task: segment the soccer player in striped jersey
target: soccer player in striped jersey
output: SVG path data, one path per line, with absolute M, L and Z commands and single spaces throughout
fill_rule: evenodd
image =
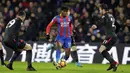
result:
M 62 51 L 62 46 L 65 52 L 65 54 L 64 59 L 67 60 L 69 58 L 70 54 L 71 43 L 72 39 L 71 41 L 72 31 L 72 27 L 73 29 L 72 22 L 72 18 L 73 17 L 69 16 L 68 15 L 69 8 L 64 6 L 62 8 L 61 6 L 61 11 L 59 15 L 55 16 L 52 20 L 48 25 L 46 29 L 46 35 L 49 36 L 50 30 L 53 24 L 57 24 L 58 29 L 58 33 L 55 40 L 56 42 L 56 48 L 57 46 L 56 55 L 56 61 L 55 65 L 58 70 L 60 67 L 59 65 L 58 67 L 58 62 L 60 59 L 60 55 Z

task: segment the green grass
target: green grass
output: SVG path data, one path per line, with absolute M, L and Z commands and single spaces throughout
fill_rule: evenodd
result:
M 83 64 L 83 67 L 82 68 L 75 66 L 75 64 L 73 63 L 66 64 L 68 65 L 66 67 L 61 69 L 62 70 L 56 70 L 54 66 L 53 67 L 52 63 L 42 63 L 44 62 L 38 63 L 33 63 L 33 66 L 38 70 L 36 71 L 26 71 L 26 63 L 24 62 L 14 62 L 13 68 L 15 69 L 12 71 L 8 70 L 6 67 L 2 66 L 0 66 L 0 73 L 113 73 L 112 71 L 106 71 L 106 68 L 108 68 L 109 64 L 104 64 L 106 65 L 102 64 Z M 130 65 L 120 65 L 117 71 L 115 72 L 114 73 L 130 73 L 130 72 L 129 68 L 130 70 Z

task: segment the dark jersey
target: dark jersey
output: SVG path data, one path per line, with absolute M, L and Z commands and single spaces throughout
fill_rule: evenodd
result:
M 22 22 L 22 20 L 18 18 L 14 18 L 16 19 L 12 19 L 7 25 L 5 30 L 5 34 L 3 40 L 6 41 L 11 41 L 15 39 L 16 40 L 18 40 L 18 36 Z
M 114 16 L 108 13 L 105 13 L 102 17 L 99 22 L 100 25 L 101 23 L 101 27 L 102 25 L 105 31 L 105 34 L 108 36 L 116 36 L 115 32 L 116 26 L 114 25 L 115 23 L 115 18 L 113 17 Z

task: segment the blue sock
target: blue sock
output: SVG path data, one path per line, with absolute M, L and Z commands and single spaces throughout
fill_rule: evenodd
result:
M 56 61 L 57 63 L 60 59 L 60 55 L 61 53 L 60 49 L 57 49 L 56 52 Z
M 70 57 L 65 55 L 64 58 L 66 60 Z

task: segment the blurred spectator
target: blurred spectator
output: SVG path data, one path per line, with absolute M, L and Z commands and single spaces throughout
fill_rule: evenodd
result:
M 15 18 L 15 15 L 13 10 L 11 10 L 10 9 L 9 14 L 5 19 L 4 22 L 5 20 L 6 24 L 11 20 Z
M 125 16 L 126 18 L 130 18 L 130 3 L 128 3 L 126 8 L 125 9 Z
M 6 0 L 1 0 L 2 7 L 3 5 L 5 8 L 6 4 Z
M 18 6 L 19 0 L 12 0 L 12 4 L 10 4 L 14 6 L 12 7 L 14 7 Z
M 2 3 L 0 3 L 0 12 L 3 12 L 4 10 L 4 5 L 3 7 Z
M 24 8 L 22 2 L 21 3 L 20 1 L 18 6 L 20 10 L 24 10 Z
M 126 34 L 130 32 L 130 19 L 127 19 L 125 25 L 124 23 L 124 28 L 123 32 Z
M 20 10 L 18 9 L 20 8 L 16 6 L 14 10 L 15 12 L 16 15 Z
M 85 43 L 84 39 L 84 35 L 83 30 L 80 26 L 79 28 L 76 35 L 76 41 L 75 39 L 76 42 Z
M 37 41 L 39 36 L 38 31 L 39 33 L 38 26 L 36 16 L 34 13 L 31 13 L 31 15 L 30 20 L 31 18 L 30 24 L 25 33 L 25 40 L 28 41 Z
M 2 28 L 7 25 L 8 21 L 14 18 L 18 12 L 18 11 L 23 10 L 25 11 L 27 16 L 25 21 L 24 24 L 23 26 L 22 24 L 21 32 L 22 38 L 24 35 L 24 39 L 26 37 L 27 40 L 34 41 L 39 41 L 39 39 L 41 36 L 44 37 L 45 30 L 48 23 L 51 21 L 52 17 L 53 17 L 59 13 L 60 9 L 61 6 L 64 5 L 70 6 L 70 14 L 73 18 L 73 23 L 75 27 L 78 34 L 76 34 L 76 42 L 82 42 L 80 43 L 89 42 L 101 42 L 105 37 L 103 28 L 99 26 L 98 29 L 99 30 L 93 30 L 94 34 L 91 34 L 90 32 L 90 28 L 92 24 L 99 24 L 95 21 L 98 21 L 100 17 L 98 8 L 102 2 L 108 4 L 109 8 L 109 12 L 114 15 L 116 19 L 116 23 L 118 23 L 119 24 L 121 28 L 117 34 L 118 34 L 119 42 L 122 43 L 130 43 L 130 40 L 128 36 L 130 36 L 130 1 L 126 0 L 1 0 L 0 3 L 0 19 L 4 19 L 1 21 L 3 21 Z M 54 30 L 52 30 L 53 37 L 55 33 L 56 36 L 56 29 L 54 25 Z M 1 24 L 0 26 L 0 32 L 1 30 Z M 39 33 L 41 33 L 40 36 L 40 37 L 39 38 Z M 2 16 L 1 14 L 2 12 Z M 98 31 L 100 32 L 97 32 Z
M 94 11 L 95 3 L 94 5 L 94 0 L 89 0 L 89 5 L 90 7 L 89 12 L 90 16 L 91 16 L 93 11 Z
M 8 11 L 9 11 L 7 7 L 5 7 L 3 13 L 2 13 L 4 17 L 5 20 L 8 15 L 9 15 Z M 6 23 L 8 22 L 3 21 Z
M 82 16 L 81 14 L 80 20 L 81 24 L 83 27 L 83 33 L 87 34 L 90 27 L 90 20 L 88 12 L 87 13 L 86 9 L 83 9 Z
M 77 3 L 74 8 L 74 11 L 78 13 L 80 13 L 80 5 L 81 4 Z
M 9 0 L 6 2 L 6 6 L 7 6 L 9 10 L 13 10 L 14 8 L 14 7 L 10 0 Z
M 96 38 L 93 34 L 91 37 L 91 42 L 95 42 Z
M 4 29 L 4 19 L 1 12 L 0 13 L 0 42 L 2 40 L 2 36 Z
M 80 25 L 79 21 L 80 20 L 76 19 L 74 21 L 74 27 L 77 29 Z
M 38 7 L 36 15 L 36 17 L 38 21 L 37 22 L 39 29 L 39 30 L 43 32 L 44 29 L 45 31 L 45 28 L 43 28 L 47 26 L 46 20 L 47 21 L 45 17 L 46 17 L 44 13 L 42 12 L 42 8 L 40 7 Z
M 28 0 L 23 0 L 22 4 L 24 8 L 28 8 L 29 6 L 29 2 L 26 1 Z
M 124 43 L 130 43 L 130 39 L 129 36 L 125 36 L 124 39 Z

